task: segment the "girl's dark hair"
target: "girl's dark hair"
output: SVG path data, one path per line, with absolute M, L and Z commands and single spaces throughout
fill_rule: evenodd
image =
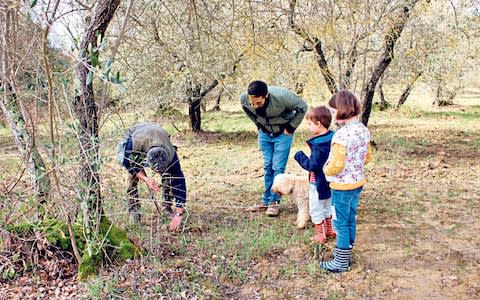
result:
M 248 86 L 247 92 L 248 94 L 249 95 L 257 97 L 262 97 L 266 96 L 268 92 L 268 88 L 266 83 L 262 81 L 256 80 L 257 81 L 252 81 Z
M 330 110 L 325 106 L 318 106 L 311 109 L 310 109 L 306 116 L 307 119 L 314 122 L 319 122 L 323 125 L 322 126 L 328 129 L 331 123 L 332 117 Z
M 336 117 L 337 120 L 345 120 L 359 115 L 361 110 L 361 106 L 359 101 L 353 93 L 347 90 L 342 90 L 333 95 L 329 100 L 328 105 L 333 108 L 337 110 Z

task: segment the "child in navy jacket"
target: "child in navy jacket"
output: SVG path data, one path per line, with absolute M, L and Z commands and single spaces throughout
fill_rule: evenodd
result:
M 307 114 L 306 117 L 309 129 L 313 136 L 306 142 L 310 148 L 311 152 L 310 158 L 302 151 L 298 151 L 294 157 L 301 167 L 310 172 L 309 173 L 310 190 L 309 197 L 309 208 L 311 219 L 314 224 L 315 230 L 315 236 L 310 240 L 323 244 L 327 242 L 327 238 L 336 236 L 332 226 L 331 197 L 330 187 L 323 172 L 323 167 L 327 160 L 329 155 L 332 137 L 334 133 L 328 129 L 330 125 L 332 118 L 330 111 L 327 107 L 323 106 L 313 107 Z

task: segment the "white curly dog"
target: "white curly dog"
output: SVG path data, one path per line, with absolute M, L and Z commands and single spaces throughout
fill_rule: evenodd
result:
M 310 219 L 309 212 L 309 185 L 307 176 L 300 176 L 288 174 L 280 174 L 275 177 L 271 190 L 276 193 L 280 195 L 286 195 L 291 194 L 291 196 L 294 200 L 297 206 L 298 211 L 296 223 L 297 227 L 301 229 L 305 227 L 307 223 Z

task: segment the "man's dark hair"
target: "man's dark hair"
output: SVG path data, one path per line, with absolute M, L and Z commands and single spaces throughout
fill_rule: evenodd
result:
M 328 129 L 331 123 L 332 117 L 330 110 L 325 106 L 318 106 L 313 108 L 307 113 L 306 118 L 311 121 L 314 122 L 320 122 L 324 128 Z
M 165 172 L 167 169 L 169 165 L 168 156 L 167 151 L 162 147 L 157 146 L 155 147 L 150 148 L 146 155 L 146 161 L 149 167 L 160 174 Z
M 347 90 L 341 90 L 331 97 L 328 103 L 330 107 L 331 107 L 337 110 L 336 117 L 337 120 L 345 120 L 355 116 L 359 115 L 361 110 L 361 106 L 359 101 L 353 93 Z
M 262 81 L 256 80 L 257 81 L 252 81 L 248 86 L 248 95 L 254 96 L 257 97 L 264 97 L 266 96 L 268 92 L 268 88 L 266 83 Z

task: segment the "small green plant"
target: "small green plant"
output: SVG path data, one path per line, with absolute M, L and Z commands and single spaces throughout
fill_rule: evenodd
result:
M 312 262 L 308 264 L 307 264 L 305 268 L 308 275 L 313 277 L 315 276 L 319 276 L 321 274 L 319 266 L 320 265 L 316 262 Z
M 88 289 L 87 287 L 89 298 L 94 299 L 120 299 L 123 297 L 121 296 L 122 292 L 121 289 L 116 288 L 117 283 L 117 279 L 115 277 L 109 278 L 98 277 L 91 281 L 88 285 Z
M 239 281 L 237 282 L 244 283 L 246 280 L 246 273 L 245 269 L 240 266 L 240 262 L 238 261 L 236 256 L 231 259 L 231 260 L 226 262 L 226 264 L 225 268 L 222 268 L 221 272 L 224 272 L 229 279 L 233 282 Z

